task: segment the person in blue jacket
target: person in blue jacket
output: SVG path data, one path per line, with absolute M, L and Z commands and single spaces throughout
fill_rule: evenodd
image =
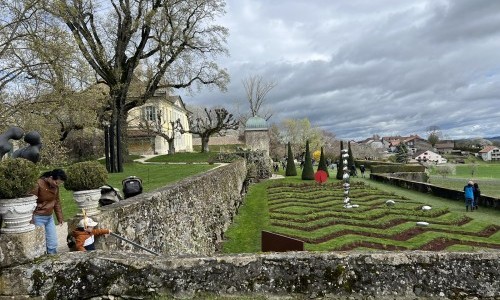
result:
M 468 183 L 464 188 L 465 203 L 466 207 L 466 211 L 468 211 L 469 206 L 471 207 L 471 211 L 475 210 L 474 209 L 474 190 L 473 181 L 468 181 Z

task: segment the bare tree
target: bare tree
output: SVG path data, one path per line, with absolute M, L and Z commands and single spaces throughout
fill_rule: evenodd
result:
M 161 115 L 161 111 L 158 111 L 154 120 L 152 121 L 142 120 L 139 124 L 139 128 L 147 132 L 151 136 L 157 135 L 161 137 L 167 141 L 169 148 L 168 155 L 171 155 L 175 154 L 175 143 L 176 133 L 183 133 L 184 129 L 180 120 L 180 119 L 169 121 L 168 124 L 167 129 L 165 129 L 166 121 L 162 119 Z
M 180 1 L 158 0 L 114 0 L 102 1 L 82 0 L 78 1 L 62 0 L 43 0 L 45 9 L 64 23 L 71 32 L 75 42 L 83 56 L 96 73 L 99 81 L 109 86 L 110 132 L 110 172 L 123 172 L 123 152 L 126 147 L 125 132 L 128 113 L 131 109 L 144 104 L 147 99 L 151 97 L 159 86 L 167 88 L 189 88 L 193 86 L 214 85 L 225 91 L 229 77 L 226 71 L 219 68 L 215 61 L 216 56 L 227 54 L 226 44 L 227 29 L 214 23 L 215 18 L 224 14 L 225 0 L 188 0 Z M 146 69 L 141 78 L 144 88 L 134 97 L 128 100 L 130 84 L 140 65 Z
M 23 67 L 18 62 L 16 58 L 16 51 L 22 47 L 18 44 L 24 40 L 27 34 L 25 30 L 25 25 L 33 21 L 33 15 L 37 12 L 36 5 L 38 1 L 34 0 L 29 1 L 9 0 L 2 0 L 0 3 L 0 64 L 0 92 L 4 89 L 7 84 L 19 76 L 23 71 Z
M 210 137 L 214 135 L 224 136 L 228 130 L 237 130 L 239 127 L 239 122 L 233 118 L 233 115 L 228 112 L 225 108 L 221 108 L 209 109 L 205 108 L 202 110 L 197 110 L 191 109 L 194 113 L 189 118 L 189 126 L 190 128 L 188 132 L 199 135 L 202 143 L 201 152 L 209 152 L 209 148 L 208 145 Z
M 245 89 L 247 100 L 250 107 L 250 112 L 252 117 L 259 115 L 259 113 L 262 113 L 261 117 L 268 120 L 272 117 L 272 113 L 268 111 L 262 111 L 264 105 L 267 99 L 266 98 L 267 94 L 278 84 L 274 81 L 265 81 L 262 76 L 258 75 L 253 75 L 255 76 L 250 76 L 242 80 L 243 85 Z
M 3 17 L 0 21 L 0 64 L 2 71 L 7 70 L 0 77 L 0 89 L 10 83 L 10 88 L 5 90 L 1 97 L 0 114 L 5 122 L 24 127 L 37 127 L 43 124 L 45 128 L 50 128 L 59 132 L 59 141 L 64 141 L 71 131 L 95 126 L 95 115 L 99 105 L 94 101 L 97 97 L 81 91 L 96 80 L 93 72 L 81 55 L 77 47 L 72 44 L 72 36 L 60 28 L 60 23 L 56 21 L 40 8 L 41 0 L 14 1 L 8 0 L 0 0 L 0 10 Z M 33 114 L 39 117 L 32 118 Z
M 15 95 L 6 89 L 7 85 L 11 83 L 23 73 L 23 68 L 16 57 L 18 49 L 24 49 L 24 41 L 27 34 L 24 27 L 32 20 L 36 10 L 36 0 L 28 0 L 24 1 L 12 0 L 1 0 L 0 3 L 0 94 L 0 128 L 8 126 L 13 124 L 14 117 L 20 108 L 18 104 L 22 97 Z
M 431 143 L 432 147 L 435 147 L 436 143 L 443 138 L 442 137 L 442 133 L 439 126 L 433 125 L 427 128 L 428 137 L 427 140 Z

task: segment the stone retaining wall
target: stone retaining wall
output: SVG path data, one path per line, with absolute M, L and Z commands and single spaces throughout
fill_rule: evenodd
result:
M 264 295 L 268 297 L 285 297 L 290 300 L 300 296 L 311 299 L 496 299 L 500 296 L 500 273 L 499 252 L 457 253 L 444 253 L 413 251 L 406 252 L 362 253 L 351 252 L 326 253 L 293 252 L 282 254 L 253 254 L 205 257 L 172 257 L 127 253 L 112 253 L 98 250 L 89 253 L 77 252 L 64 253 L 57 256 L 46 256 L 29 265 L 20 265 L 0 272 L 0 297 L 41 297 L 45 299 L 148 299 L 160 296 L 187 299 L 197 296 L 199 300 L 211 294 L 226 295 Z
M 155 252 L 171 255 L 183 255 L 187 254 L 210 255 L 216 251 L 223 238 L 223 234 L 227 229 L 242 202 L 246 188 L 244 184 L 247 172 L 245 160 L 239 160 L 232 163 L 161 188 L 151 192 L 138 195 L 108 206 L 100 207 L 101 213 L 93 218 L 98 221 L 101 228 L 110 228 L 115 233 L 125 238 L 133 241 Z M 131 244 L 112 237 L 98 240 L 97 248 L 108 250 L 140 250 Z M 74 227 L 78 219 L 74 219 L 70 227 Z

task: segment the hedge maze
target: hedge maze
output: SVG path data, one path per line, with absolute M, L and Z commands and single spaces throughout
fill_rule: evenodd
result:
M 500 226 L 473 220 L 473 213 L 465 213 L 450 212 L 447 207 L 436 207 L 431 203 L 416 202 L 376 189 L 361 182 L 351 183 L 350 196 L 353 204 L 359 204 L 358 208 L 344 209 L 342 181 L 324 184 L 310 183 L 295 184 L 285 183 L 277 183 L 268 187 L 270 230 L 274 232 L 305 241 L 306 250 L 381 250 L 428 250 L 432 251 L 449 250 L 500 249 Z M 386 200 L 393 200 L 397 203 L 393 206 L 386 206 Z M 425 204 L 433 208 L 428 211 L 421 210 Z M 417 222 L 428 222 L 428 226 L 417 226 Z

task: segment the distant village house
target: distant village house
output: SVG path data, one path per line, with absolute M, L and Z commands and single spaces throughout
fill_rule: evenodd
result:
M 454 141 L 450 140 L 442 140 L 435 144 L 435 148 L 438 154 L 449 154 L 453 152 L 455 144 L 454 145 Z
M 416 160 L 420 162 L 427 162 L 431 163 L 442 164 L 447 163 L 447 160 L 445 158 L 438 154 L 429 150 L 427 150 L 416 156 L 415 159 Z
M 479 153 L 480 157 L 485 161 L 500 161 L 500 150 L 498 147 L 494 146 L 487 146 L 480 150 Z

